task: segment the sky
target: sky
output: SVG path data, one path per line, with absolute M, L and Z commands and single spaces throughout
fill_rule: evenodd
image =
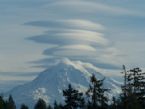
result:
M 47 67 L 61 59 L 68 58 L 72 60 L 77 60 L 91 63 L 103 69 L 110 71 L 110 70 L 114 71 L 120 69 L 123 64 L 130 68 L 138 66 L 144 69 L 145 65 L 145 48 L 145 15 L 144 10 L 145 0 L 77 0 L 0 0 L 0 90 L 4 91 L 18 84 L 20 84 L 33 79 L 37 76 L 38 72 L 40 72 L 47 68 Z

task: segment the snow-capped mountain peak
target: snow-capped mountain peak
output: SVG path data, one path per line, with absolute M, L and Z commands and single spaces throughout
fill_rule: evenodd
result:
M 19 103 L 16 105 L 20 106 L 23 103 L 31 107 L 39 98 L 43 99 L 48 103 L 52 104 L 56 99 L 58 102 L 62 102 L 63 100 L 62 94 L 62 90 L 67 88 L 68 84 L 72 83 L 72 86 L 83 92 L 85 92 L 87 89 L 90 83 L 90 76 L 93 74 L 95 74 L 98 79 L 103 79 L 104 77 L 105 76 L 101 73 L 101 69 L 100 69 L 89 63 L 84 63 L 80 61 L 73 61 L 66 59 L 65 59 L 55 64 L 57 65 L 52 66 L 39 74 L 37 78 L 36 78 L 32 81 L 23 85 L 17 87 L 11 90 L 8 94 L 11 94 L 16 102 Z M 118 84 L 111 79 L 110 78 L 106 78 L 104 82 L 104 87 L 110 88 L 114 90 L 110 93 L 109 93 L 111 97 L 111 93 L 114 94 L 119 93 L 119 84 Z

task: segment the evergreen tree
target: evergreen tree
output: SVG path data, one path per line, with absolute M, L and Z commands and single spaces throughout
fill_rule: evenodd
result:
M 113 97 L 112 100 L 112 104 L 110 105 L 110 109 L 118 109 L 118 103 L 115 97 Z
M 58 107 L 58 105 L 56 101 L 54 103 L 54 109 L 57 109 Z
M 5 102 L 5 109 L 16 109 L 16 106 L 12 96 L 10 94 L 8 101 Z
M 48 105 L 47 109 L 53 109 L 51 105 Z
M 0 109 L 4 109 L 5 101 L 4 101 L 2 96 L 0 96 Z
M 90 80 L 91 84 L 87 92 L 88 93 L 86 93 L 89 98 L 91 97 L 91 99 L 89 101 L 89 107 L 93 109 L 99 108 L 104 109 L 106 109 L 108 105 L 108 103 L 107 105 L 108 99 L 106 95 L 105 97 L 105 92 L 109 90 L 104 88 L 103 87 L 103 83 L 104 79 L 102 80 L 97 80 L 94 74 L 92 75 Z
M 22 104 L 20 109 L 29 109 L 28 106 L 27 106 L 24 104 Z
M 54 109 L 62 109 L 64 107 L 60 104 L 58 104 L 55 100 L 54 105 Z
M 127 72 L 124 65 L 123 67 L 125 76 L 124 77 L 124 81 L 125 81 L 123 86 L 122 87 L 122 91 L 123 93 L 121 95 L 121 99 L 123 106 L 124 109 L 143 109 L 143 108 L 145 105 L 145 72 L 144 74 L 140 68 L 135 68 L 128 71 Z
M 40 98 L 34 107 L 34 109 L 47 109 L 47 107 L 45 101 L 41 99 Z
M 69 89 L 63 90 L 63 95 L 65 98 L 65 103 L 64 108 L 67 109 L 73 109 L 82 108 L 84 106 L 84 102 L 83 93 L 81 93 L 77 90 L 72 88 L 71 83 L 70 85 L 69 83 L 68 88 Z

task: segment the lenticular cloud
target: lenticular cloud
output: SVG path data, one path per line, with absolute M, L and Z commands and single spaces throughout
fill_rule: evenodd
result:
M 29 37 L 28 39 L 34 41 L 38 43 L 46 44 L 51 45 L 55 45 L 50 48 L 50 47 L 45 50 L 44 50 L 43 54 L 50 57 L 50 56 L 55 59 L 59 59 L 66 58 L 78 60 L 89 61 L 98 61 L 100 64 L 102 60 L 100 59 L 104 59 L 106 54 L 110 55 L 109 59 L 113 57 L 112 56 L 112 52 L 116 52 L 115 49 L 110 49 L 110 43 L 111 43 L 108 39 L 104 37 L 104 35 L 103 31 L 105 31 L 105 29 L 103 25 L 91 21 L 85 20 L 76 19 L 74 20 L 67 20 L 47 21 L 35 21 L 26 23 L 26 25 L 36 26 L 40 27 L 44 27 L 48 29 L 48 31 L 45 31 L 43 34 L 36 36 Z M 109 60 L 108 60 L 108 62 L 111 61 Z M 106 61 L 107 61 L 107 59 L 105 59 Z M 106 62 L 102 62 L 105 63 L 107 63 Z
M 48 55 L 52 53 L 53 55 L 55 54 L 60 55 L 58 54 L 63 54 L 64 58 L 66 54 L 67 57 L 71 52 L 72 57 L 73 55 L 77 56 L 77 54 L 82 55 L 86 55 L 90 53 L 86 53 L 88 52 L 92 52 L 90 54 L 94 54 L 95 56 L 96 51 L 96 47 L 100 47 L 98 48 L 104 47 L 109 45 L 109 42 L 100 31 L 101 31 L 105 28 L 100 24 L 97 24 L 90 21 L 82 20 L 68 20 L 64 21 L 60 20 L 60 21 L 53 22 L 55 21 L 45 21 L 47 22 L 41 21 L 31 22 L 27 23 L 27 24 L 35 26 L 43 26 L 48 28 L 48 31 L 41 35 L 35 36 L 30 37 L 29 40 L 32 40 L 38 43 L 41 43 L 57 45 L 54 48 L 48 49 L 44 51 L 44 54 Z M 84 53 L 86 54 L 81 54 Z
M 29 39 L 39 43 L 44 43 L 58 45 L 62 45 L 60 46 L 67 45 L 82 45 L 93 46 L 95 47 L 101 45 L 99 46 L 104 46 L 109 44 L 109 42 L 105 37 L 104 39 L 103 33 L 101 33 L 104 29 L 103 25 L 95 23 L 90 21 L 84 20 L 61 20 L 57 21 L 38 21 L 25 23 L 28 25 L 44 27 L 48 28 L 48 31 L 47 31 L 43 34 L 37 36 L 33 36 L 29 38 Z

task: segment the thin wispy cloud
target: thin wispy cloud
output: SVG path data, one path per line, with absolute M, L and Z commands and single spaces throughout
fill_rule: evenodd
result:
M 43 6 L 43 7 L 47 9 L 49 8 L 52 9 L 50 8 L 57 10 L 59 12 L 64 11 L 62 12 L 67 13 L 71 12 L 72 14 L 75 13 L 93 13 L 97 14 L 104 13 L 110 15 L 108 14 L 113 15 L 118 15 L 122 16 L 120 15 L 135 16 L 144 16 L 143 12 L 128 9 L 113 5 L 109 5 L 104 3 L 100 3 L 99 1 L 94 1 L 78 0 L 69 1 L 67 0 L 64 0 L 60 1 L 55 1 L 50 4 L 47 4 Z

